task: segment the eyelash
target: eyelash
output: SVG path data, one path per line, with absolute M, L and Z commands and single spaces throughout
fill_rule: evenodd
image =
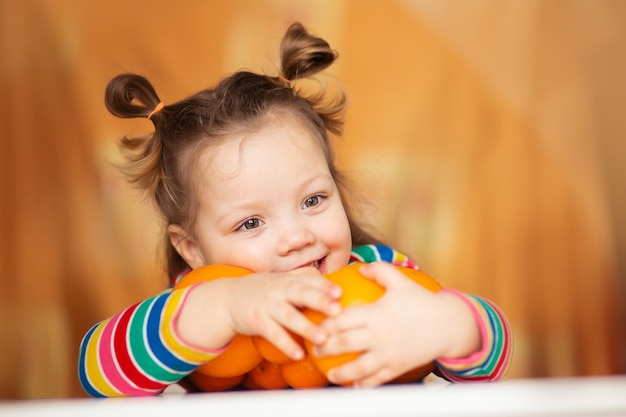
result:
M 242 222 L 236 227 L 235 231 L 248 231 L 253 230 L 261 226 L 263 223 L 260 219 L 253 217 L 246 219 Z M 245 227 L 250 221 L 255 221 L 258 223 L 255 227 L 251 228 L 247 228 Z
M 259 227 L 263 224 L 263 221 L 255 217 L 251 217 L 244 220 L 234 229 L 237 231 L 248 231 L 253 230 Z M 328 196 L 322 193 L 318 193 L 307 197 L 304 202 L 302 206 L 303 209 L 315 207 L 319 206 Z M 307 207 L 306 202 L 313 198 L 317 198 L 319 200 L 317 204 Z M 245 226 L 252 221 L 256 221 L 257 225 L 252 228 L 246 228 Z
M 304 202 L 302 206 L 303 208 L 307 208 L 316 207 L 320 205 L 328 196 L 325 194 L 321 193 L 317 193 L 307 197 Z M 313 198 L 317 198 L 319 201 L 318 203 L 313 206 L 309 206 L 309 207 L 306 206 L 306 202 Z

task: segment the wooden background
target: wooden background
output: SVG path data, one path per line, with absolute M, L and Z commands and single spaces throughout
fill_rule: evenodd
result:
M 345 137 L 337 143 L 340 164 L 351 172 L 371 204 L 365 208 L 370 222 L 394 244 L 412 255 L 423 269 L 446 285 L 494 299 L 509 316 L 515 333 L 515 351 L 509 378 L 626 373 L 626 216 L 626 25 L 626 2 L 617 0 L 321 0 L 148 1 L 0 0 L 0 399 L 83 396 L 75 375 L 79 340 L 92 324 L 163 288 L 166 282 L 159 257 L 160 226 L 151 206 L 126 185 L 111 163 L 120 160 L 115 141 L 121 134 L 150 132 L 148 121 L 118 121 L 106 112 L 102 101 L 105 83 L 119 72 L 134 71 L 151 78 L 162 99 L 169 103 L 216 82 L 222 75 L 243 68 L 275 74 L 278 43 L 289 22 L 299 20 L 339 51 L 341 60 L 330 72 L 344 84 L 351 100 Z

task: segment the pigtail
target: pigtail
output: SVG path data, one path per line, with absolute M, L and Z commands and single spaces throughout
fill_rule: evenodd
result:
M 112 79 L 108 84 L 105 91 L 105 104 L 107 108 L 113 115 L 123 118 L 128 118 L 149 117 L 153 111 L 161 102 L 155 90 L 148 80 L 140 75 L 132 74 L 120 74 Z
M 178 114 L 176 104 L 165 107 L 150 82 L 144 77 L 134 74 L 121 74 L 111 80 L 105 90 L 105 106 L 113 115 L 123 118 L 148 118 L 154 124 L 155 130 L 152 134 L 141 137 L 122 137 L 119 142 L 121 151 L 127 162 L 118 167 L 130 183 L 142 192 L 147 197 L 152 199 L 163 215 L 167 223 L 183 223 L 185 216 L 190 214 L 187 210 L 190 201 L 182 190 L 180 175 L 168 175 L 168 173 L 179 173 L 178 153 L 182 153 L 172 133 L 172 122 L 175 126 L 181 122 L 171 119 Z M 166 233 L 164 242 L 166 250 L 168 276 L 173 277 L 189 267 L 170 243 Z
M 173 198 L 171 193 L 166 191 L 170 188 L 163 181 L 166 177 L 163 162 L 163 142 L 160 132 L 163 105 L 153 87 L 147 79 L 139 75 L 133 74 L 121 74 L 112 79 L 107 86 L 105 92 L 105 104 L 107 108 L 113 115 L 123 118 L 149 118 L 155 126 L 155 132 L 149 135 L 141 137 L 131 137 L 125 136 L 120 139 L 120 148 L 128 163 L 119 167 L 130 183 L 149 196 L 154 196 L 159 188 L 165 189 L 167 195 Z
M 282 76 L 289 80 L 293 80 L 310 76 L 327 68 L 334 62 L 337 57 L 337 53 L 331 49 L 328 43 L 323 39 L 310 35 L 300 23 L 293 23 L 288 29 L 281 43 L 281 56 Z
M 301 23 L 293 23 L 288 29 L 281 43 L 280 53 L 281 61 L 281 74 L 280 79 L 285 79 L 291 83 L 296 80 L 310 77 L 324 70 L 334 63 L 338 55 L 325 40 L 308 33 Z M 329 98 L 328 89 L 324 86 L 318 93 L 310 94 L 301 90 L 297 91 L 301 97 L 308 101 L 311 106 L 321 118 L 327 130 L 338 135 L 342 134 L 344 121 L 343 117 L 347 104 L 347 99 L 343 91 L 339 86 L 334 97 Z

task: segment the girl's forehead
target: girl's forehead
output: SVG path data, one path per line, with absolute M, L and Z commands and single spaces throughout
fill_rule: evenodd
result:
M 243 169 L 253 169 L 258 168 L 261 172 L 272 168 L 279 169 L 285 165 L 294 165 L 294 161 L 308 165 L 322 165 L 328 169 L 328 163 L 321 142 L 311 130 L 306 128 L 299 123 L 288 123 L 278 120 L 273 123 L 267 123 L 258 128 L 235 133 L 226 136 L 213 146 L 206 148 L 200 158 L 200 169 L 211 171 L 211 176 L 216 176 L 226 179 L 238 175 Z

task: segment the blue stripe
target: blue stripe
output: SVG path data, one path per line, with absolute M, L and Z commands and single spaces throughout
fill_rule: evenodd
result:
M 394 252 L 390 247 L 382 245 L 375 245 L 375 248 L 379 255 L 379 259 L 382 261 L 390 263 L 394 261 Z
M 91 328 L 84 337 L 80 347 L 79 358 L 78 376 L 81 385 L 87 394 L 93 397 L 106 397 L 95 389 L 89 380 L 86 374 L 86 354 L 87 346 L 92 336 L 96 329 L 101 323 L 99 323 Z
M 148 317 L 146 332 L 147 339 L 150 349 L 158 360 L 166 367 L 176 372 L 191 372 L 198 366 L 184 361 L 173 355 L 171 351 L 164 345 L 160 335 L 161 320 L 166 300 L 169 298 L 170 292 L 157 297 L 155 300 Z

